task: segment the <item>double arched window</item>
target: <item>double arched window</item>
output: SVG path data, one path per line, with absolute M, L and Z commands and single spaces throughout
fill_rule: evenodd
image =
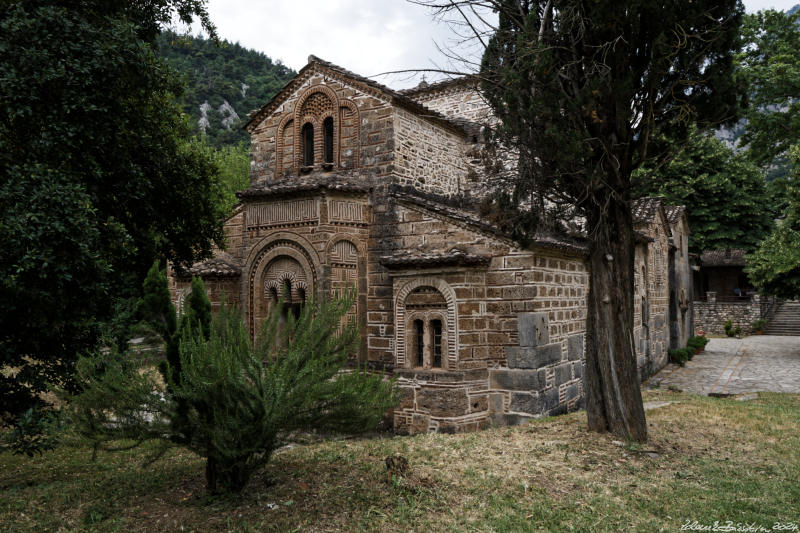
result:
M 411 366 L 427 368 L 444 368 L 444 361 L 445 345 L 447 341 L 443 326 L 446 322 L 447 310 L 447 303 L 441 293 L 433 287 L 422 286 L 415 289 L 406 298 L 405 305 L 408 315 L 408 337 L 406 346 L 409 354 L 408 360 Z
M 302 166 L 307 169 L 321 163 L 324 165 L 333 165 L 334 161 L 334 121 L 333 117 L 329 116 L 322 121 L 322 137 L 321 141 L 322 149 L 322 158 L 319 162 L 316 157 L 315 148 L 316 141 L 314 127 L 313 123 L 309 121 L 303 124 L 301 131 L 301 144 Z

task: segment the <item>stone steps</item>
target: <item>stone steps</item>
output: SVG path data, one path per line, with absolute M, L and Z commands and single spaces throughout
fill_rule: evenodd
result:
M 800 304 L 794 303 L 784 303 L 778 309 L 773 317 L 769 322 L 765 330 L 765 334 L 772 335 L 781 335 L 786 336 L 795 335 L 800 336 Z

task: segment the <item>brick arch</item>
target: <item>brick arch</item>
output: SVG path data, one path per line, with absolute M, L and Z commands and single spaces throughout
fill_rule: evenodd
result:
M 325 250 L 324 261 L 325 265 L 330 265 L 331 261 L 331 254 L 335 245 L 341 241 L 348 241 L 355 246 L 359 257 L 359 259 L 366 258 L 366 248 L 360 237 L 354 234 L 348 233 L 340 233 L 331 237 L 331 239 L 327 242 Z
M 294 120 L 294 113 L 287 113 L 278 124 L 276 132 L 276 161 L 275 180 L 282 178 L 284 155 L 284 139 L 285 131 L 288 127 L 290 122 Z M 292 159 L 293 161 L 295 156 L 294 137 L 293 139 L 293 150 Z
M 334 134 L 333 144 L 334 148 L 334 162 L 337 162 L 339 149 L 338 144 L 340 121 L 337 113 L 329 115 L 330 110 L 339 110 L 339 100 L 335 92 L 325 85 L 314 85 L 305 90 L 298 99 L 294 108 L 294 141 L 295 151 L 294 158 L 296 170 L 300 170 L 302 159 L 300 152 L 300 131 L 303 124 L 310 121 L 311 116 L 317 122 L 312 122 L 315 128 L 314 135 L 314 147 L 315 163 L 323 157 L 322 134 L 321 124 L 324 116 L 332 116 L 334 120 L 333 130 Z M 325 94 L 330 102 L 330 109 L 323 110 L 319 115 L 303 115 L 305 102 L 315 94 Z
M 301 288 L 308 292 L 320 291 L 322 285 L 319 281 L 322 266 L 316 252 L 308 241 L 299 235 L 287 232 L 278 232 L 261 240 L 251 251 L 246 261 L 247 269 L 246 307 L 248 323 L 251 335 L 255 335 L 257 318 L 263 318 L 265 301 L 265 272 L 268 266 L 278 257 L 285 256 L 297 261 L 306 275 L 306 286 Z
M 422 277 L 408 281 L 398 290 L 395 299 L 395 331 L 396 367 L 406 367 L 406 315 L 405 302 L 408 295 L 416 288 L 427 286 L 432 287 L 438 291 L 445 299 L 447 308 L 446 317 L 446 330 L 448 338 L 453 340 L 447 343 L 447 369 L 455 369 L 457 365 L 458 343 L 457 314 L 456 298 L 453 290 L 443 279 L 432 277 Z

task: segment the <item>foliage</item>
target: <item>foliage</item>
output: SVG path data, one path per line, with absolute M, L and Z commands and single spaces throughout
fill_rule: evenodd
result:
M 738 326 L 734 327 L 730 318 L 724 324 L 724 330 L 727 336 L 732 337 L 740 335 L 742 329 Z
M 278 308 L 265 322 L 255 343 L 239 311 L 224 305 L 213 319 L 208 333 L 198 324 L 179 328 L 180 376 L 169 365 L 166 388 L 160 387 L 157 380 L 122 356 L 97 356 L 81 359 L 79 367 L 86 389 L 71 401 L 81 434 L 100 448 L 113 439 L 132 438 L 137 444 L 149 440 L 161 441 L 163 445 L 155 450 L 153 459 L 174 443 L 185 446 L 207 459 L 206 476 L 210 492 L 241 492 L 254 470 L 268 462 L 274 450 L 286 443 L 296 431 L 332 431 L 352 433 L 373 429 L 383 414 L 395 404 L 391 383 L 362 369 L 343 370 L 346 363 L 357 351 L 359 336 L 355 321 L 342 322 L 356 297 L 352 290 L 345 299 L 307 303 L 297 319 Z M 189 324 L 195 320 L 187 313 L 182 323 Z
M 800 297 L 800 233 L 784 222 L 777 227 L 763 242 L 759 249 L 747 256 L 747 265 L 745 269 L 751 281 L 759 290 L 761 294 L 772 295 L 787 299 L 792 299 Z
M 562 209 L 561 219 L 581 218 L 589 239 L 590 287 L 587 323 L 587 409 L 590 429 L 608 430 L 636 440 L 646 440 L 646 427 L 630 333 L 633 325 L 633 240 L 631 205 L 631 174 L 647 158 L 650 140 L 660 132 L 678 140 L 688 135 L 688 123 L 696 122 L 703 128 L 735 121 L 740 90 L 733 80 L 733 60 L 743 8 L 737 0 L 656 2 L 637 0 L 623 2 L 566 0 L 562 2 L 524 0 L 477 2 L 499 13 L 497 29 L 488 42 L 480 69 L 484 92 L 500 123 L 493 137 L 497 144 L 508 146 L 518 157 L 513 179 L 515 202 L 529 201 L 533 207 L 551 205 Z M 432 1 L 442 11 L 454 13 L 474 7 L 474 0 L 443 3 Z M 532 223 L 529 232 L 536 231 L 538 225 Z
M 698 349 L 702 350 L 710 340 L 704 336 L 700 335 L 698 336 L 694 336 L 690 338 L 687 342 L 687 346 L 696 350 Z
M 189 131 L 174 100 L 181 88 L 170 70 L 154 56 L 150 43 L 161 24 L 171 21 L 174 14 L 186 22 L 197 16 L 213 32 L 201 0 L 147 0 L 140 2 L 32 0 L 2 4 L 0 19 L 0 77 L 3 81 L 3 97 L 0 101 L 0 255 L 0 366 L 15 370 L 11 378 L 5 371 L 0 378 L 3 420 L 12 418 L 36 403 L 47 382 L 69 382 L 77 353 L 97 345 L 102 323 L 110 319 L 116 302 L 133 297 L 154 257 L 163 256 L 183 265 L 209 253 L 213 243 L 222 244 L 222 212 L 214 162 L 188 139 Z
M 747 265 L 745 269 L 751 281 L 762 294 L 772 295 L 787 299 L 800 298 L 800 187 L 797 182 L 800 177 L 800 146 L 794 146 L 790 151 L 792 163 L 792 170 L 785 197 L 786 201 L 785 217 L 762 243 L 758 249 L 747 257 Z
M 7 441 L 4 445 L 0 447 L 0 452 L 7 448 L 17 455 L 24 455 L 31 457 L 42 455 L 44 451 L 53 450 L 59 442 L 59 433 L 64 429 L 65 423 L 62 411 L 50 410 L 41 410 L 30 408 L 17 418 L 13 431 L 0 435 L 2 441 Z
M 296 73 L 279 62 L 274 62 L 264 54 L 224 40 L 220 41 L 165 31 L 157 38 L 158 52 L 167 64 L 182 74 L 186 85 L 183 101 L 183 109 L 191 118 L 193 131 L 199 134 L 204 132 L 206 141 L 214 148 L 233 147 L 249 142 L 249 137 L 242 127 L 250 111 L 259 108 L 269 101 Z M 205 110 L 206 126 L 201 128 L 200 123 L 202 116 L 201 105 Z
M 686 206 L 691 232 L 689 243 L 691 251 L 697 253 L 710 249 L 739 248 L 753 250 L 770 231 L 775 213 L 769 207 L 771 203 L 764 181 L 763 171 L 742 154 L 736 154 L 718 139 L 692 128 L 687 141 L 683 144 L 661 137 L 656 144 L 665 153 L 668 149 L 666 145 L 672 145 L 673 157 L 663 165 L 652 162 L 637 170 L 633 176 L 634 194 L 638 196 L 663 196 L 668 204 Z
M 761 332 L 765 329 L 767 322 L 765 319 L 756 319 L 752 324 L 752 328 L 754 331 Z
M 748 147 L 748 155 L 760 164 L 769 164 L 778 156 L 787 152 L 790 146 L 800 138 L 800 90 L 800 30 L 797 13 L 790 14 L 772 10 L 767 10 L 745 16 L 742 28 L 742 46 L 737 58 L 737 76 L 741 82 L 747 85 L 750 102 L 746 113 L 747 123 L 741 142 Z
M 223 146 L 213 151 L 212 156 L 219 172 L 219 178 L 223 196 L 223 208 L 229 213 L 238 202 L 238 198 L 234 195 L 238 191 L 246 189 L 250 186 L 250 147 L 248 142 L 242 142 L 236 145 Z
M 695 353 L 695 349 L 689 347 L 679 349 L 668 349 L 669 361 L 674 364 L 677 364 L 682 367 L 685 366 L 686 362 L 692 359 Z

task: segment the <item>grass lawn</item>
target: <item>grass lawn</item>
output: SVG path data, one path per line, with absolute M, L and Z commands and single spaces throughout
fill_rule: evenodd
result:
M 645 401 L 674 401 L 670 405 L 649 411 L 650 443 L 641 447 L 617 444 L 611 436 L 586 433 L 583 412 L 512 427 L 459 435 L 431 435 L 322 442 L 283 450 L 255 476 L 241 497 L 210 498 L 205 495 L 202 458 L 176 448 L 160 461 L 144 469 L 141 465 L 147 449 L 101 455 L 92 463 L 90 448 L 67 443 L 37 459 L 0 454 L 0 530 L 5 531 L 395 531 L 679 531 L 688 520 L 710 525 L 716 520 L 758 524 L 770 529 L 777 522 L 800 524 L 800 395 L 762 394 L 758 399 L 743 402 L 658 390 L 645 392 Z M 409 459 L 409 475 L 390 480 L 383 459 L 396 453 Z

